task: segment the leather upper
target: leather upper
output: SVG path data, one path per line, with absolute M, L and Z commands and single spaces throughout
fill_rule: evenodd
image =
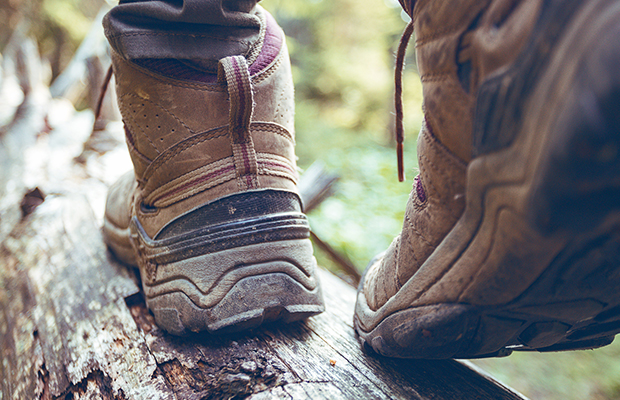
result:
M 364 291 L 369 307 L 375 311 L 388 301 L 418 270 L 460 218 L 465 208 L 466 176 L 467 166 L 472 156 L 472 132 L 477 89 L 484 80 L 509 68 L 525 45 L 534 27 L 542 0 L 427 0 L 409 1 L 401 0 L 404 9 L 413 19 L 416 36 L 417 65 L 423 88 L 423 108 L 425 120 L 418 138 L 418 162 L 420 173 L 408 202 L 401 234 L 394 240 L 384 255 L 367 271 L 364 283 Z
M 112 55 L 119 105 L 126 128 L 127 141 L 138 185 L 134 206 L 134 212 L 149 236 L 153 237 L 169 222 L 188 211 L 219 198 L 249 190 L 275 189 L 296 192 L 297 173 L 294 151 L 294 103 L 292 77 L 283 33 L 269 14 L 257 6 L 257 14 L 266 24 L 264 44 L 252 65 L 242 65 L 249 81 L 243 92 L 254 100 L 249 103 L 247 143 L 242 154 L 235 150 L 231 121 L 237 102 L 231 108 L 229 83 L 224 76 L 213 76 L 210 82 L 185 81 L 164 76 L 125 60 L 117 54 Z M 243 163 L 245 155 L 256 161 L 251 171 L 254 184 L 251 188 L 241 184 L 239 163 Z

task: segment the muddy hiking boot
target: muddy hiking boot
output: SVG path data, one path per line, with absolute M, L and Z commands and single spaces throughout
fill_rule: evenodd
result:
M 620 330 L 620 62 L 620 1 L 614 0 L 434 0 L 402 1 L 415 27 L 418 68 L 423 85 L 425 121 L 418 139 L 419 176 L 415 179 L 401 233 L 386 251 L 371 262 L 359 286 L 354 324 L 363 344 L 386 356 L 420 358 L 469 358 L 508 355 L 513 350 L 554 351 L 595 348 L 609 344 Z
M 211 75 L 187 68 L 182 62 L 148 60 L 132 63 L 112 53 L 117 93 L 134 170 L 120 179 L 109 191 L 103 232 L 106 242 L 115 255 L 126 263 L 139 266 L 146 302 L 159 326 L 173 334 L 203 331 L 224 332 L 255 327 L 266 321 L 294 321 L 322 312 L 324 307 L 309 235 L 309 227 L 296 186 L 298 177 L 294 149 L 294 106 L 292 77 L 283 32 L 267 12 L 257 6 L 257 14 L 262 22 L 260 38 L 249 55 L 227 57 L 219 61 L 219 73 Z

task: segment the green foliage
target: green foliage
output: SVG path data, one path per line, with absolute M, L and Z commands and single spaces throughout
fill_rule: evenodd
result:
M 533 399 L 558 400 L 580 399 L 601 400 L 620 399 L 620 364 L 618 360 L 620 356 L 620 342 L 616 341 L 609 346 L 591 351 L 577 351 L 558 353 L 515 352 L 508 358 L 473 360 L 473 362 L 502 382 L 518 390 L 526 396 Z
M 298 99 L 302 101 L 311 100 L 318 109 L 323 120 L 336 127 L 371 132 L 384 143 L 391 102 L 393 82 L 393 49 L 405 25 L 400 15 L 400 7 L 396 8 L 393 1 L 389 7 L 383 2 L 375 0 L 288 1 L 284 0 L 265 0 L 261 4 L 271 11 L 287 34 L 292 61 Z
M 45 20 L 51 25 L 63 30 L 71 42 L 77 47 L 90 28 L 92 20 L 84 13 L 90 11 L 86 1 L 78 0 L 43 0 L 41 6 L 41 10 Z
M 10 0 L 6 2 L 0 2 L 0 20 L 6 23 L 0 26 L 0 50 L 2 50 L 16 29 L 26 29 L 22 33 L 36 37 L 42 57 L 49 61 L 52 71 L 51 77 L 52 79 L 60 73 L 70 60 L 73 54 L 91 27 L 92 21 L 98 11 L 106 0 Z
M 361 0 L 301 1 L 279 0 L 265 0 L 260 3 L 274 15 L 287 34 L 296 88 L 296 107 L 297 153 L 302 169 L 318 159 L 325 162 L 329 170 L 341 176 L 337 194 L 326 201 L 310 215 L 311 225 L 320 237 L 338 250 L 348 255 L 361 271 L 375 254 L 384 250 L 401 229 L 404 210 L 414 173 L 409 176 L 408 183 L 397 183 L 396 158 L 393 148 L 393 54 L 405 24 L 397 1 Z M 414 140 L 421 122 L 421 87 L 416 73 L 410 69 L 405 82 L 409 89 L 405 97 L 408 137 L 406 149 L 407 168 L 410 172 L 416 165 Z M 329 266 L 329 261 L 319 255 L 321 264 Z
M 322 159 L 333 169 L 339 172 L 344 177 L 339 185 L 339 191 L 335 196 L 326 200 L 309 218 L 314 231 L 334 247 L 347 254 L 357 267 L 362 270 L 373 256 L 385 250 L 392 240 L 401 230 L 405 206 L 410 190 L 410 183 L 398 183 L 395 170 L 394 150 L 376 145 L 371 152 L 366 147 L 350 146 L 326 152 Z M 407 156 L 413 158 L 413 149 Z

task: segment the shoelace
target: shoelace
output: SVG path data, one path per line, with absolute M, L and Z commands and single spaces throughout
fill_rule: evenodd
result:
M 395 124 L 395 132 L 397 156 L 397 165 L 399 182 L 403 182 L 405 179 L 403 153 L 404 132 L 403 111 L 402 88 L 403 90 L 402 77 L 405 62 L 405 58 L 407 47 L 414 30 L 413 19 L 406 27 L 399 44 L 396 61 L 395 72 L 395 115 L 396 119 Z
M 93 126 L 93 133 L 96 128 L 96 124 L 100 116 L 102 109 L 103 101 L 105 97 L 113 72 L 112 66 L 110 66 L 107 71 L 102 84 L 99 95 L 95 110 L 95 116 Z

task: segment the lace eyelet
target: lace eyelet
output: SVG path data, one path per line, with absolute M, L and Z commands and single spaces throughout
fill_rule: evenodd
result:
M 426 191 L 423 185 L 420 175 L 419 175 L 415 177 L 414 182 L 414 190 L 415 188 L 417 198 L 420 203 L 421 204 L 425 204 L 427 200 L 427 196 Z

